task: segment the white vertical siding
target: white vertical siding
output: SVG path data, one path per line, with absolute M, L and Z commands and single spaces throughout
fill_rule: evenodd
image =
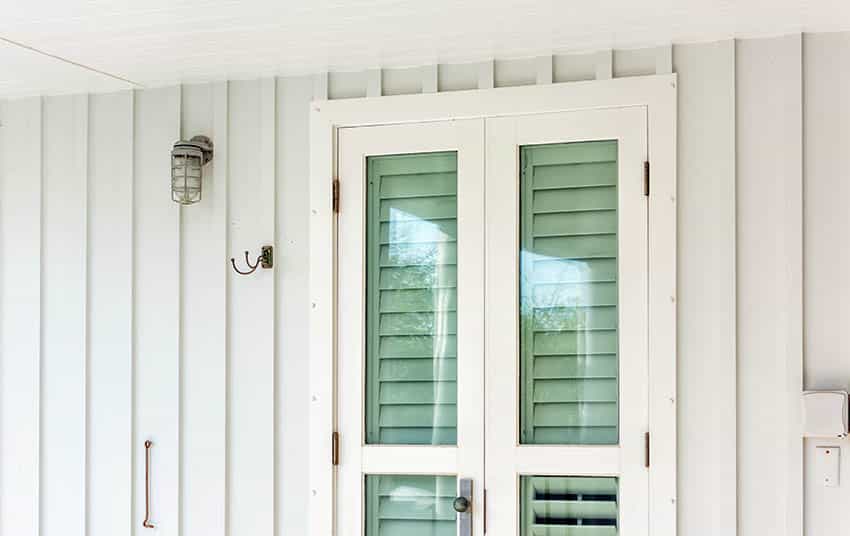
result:
M 310 99 L 468 89 L 639 75 L 670 70 L 670 47 L 656 48 L 309 77 L 205 84 L 83 97 L 0 101 L 0 533 L 27 536 L 54 533 L 93 536 L 144 536 L 144 439 L 153 439 L 153 519 L 163 536 L 299 536 L 308 532 L 308 334 L 309 104 Z M 807 387 L 847 387 L 844 281 L 847 155 L 848 34 L 806 36 L 801 57 L 800 37 L 674 46 L 671 65 L 679 75 L 679 423 L 679 528 L 687 535 L 735 534 L 800 534 L 802 444 L 793 425 L 801 366 L 801 321 L 802 135 L 805 126 Z M 210 134 L 216 145 L 201 204 L 181 209 L 169 197 L 169 151 L 176 138 Z M 807 483 L 807 534 L 836 531 L 848 496 Z M 262 244 L 276 245 L 275 269 L 243 277 L 232 274 L 228 258 L 258 253 Z
M 738 431 L 738 533 L 742 536 L 802 534 L 802 442 L 800 420 L 800 396 L 802 382 L 802 64 L 800 35 L 772 39 L 743 41 L 738 44 L 736 61 L 737 149 L 737 177 Z
M 306 224 L 309 220 L 310 193 L 308 159 L 309 102 L 313 97 L 313 78 L 282 79 L 278 84 L 278 110 L 276 230 L 277 235 L 276 288 L 277 375 L 276 380 L 276 489 L 277 535 L 308 534 L 308 472 L 309 446 L 306 414 L 309 395 L 309 359 L 306 336 L 309 330 L 309 271 L 305 269 L 304 262 L 309 256 L 309 232 Z
M 805 266 L 804 274 L 805 318 L 805 388 L 810 389 L 850 389 L 850 279 L 850 209 L 850 92 L 850 33 L 804 35 L 803 45 L 804 85 L 804 160 L 806 181 L 804 194 Z M 815 447 L 819 445 L 837 445 L 841 447 L 841 487 L 825 488 L 815 474 L 807 474 L 805 493 L 805 533 L 809 535 L 840 534 L 850 526 L 850 465 L 850 440 L 812 440 L 805 441 L 806 469 L 813 467 Z
M 225 536 L 225 500 L 227 308 L 227 266 L 225 259 L 227 252 L 227 83 L 189 85 L 183 88 L 181 134 L 183 140 L 202 134 L 214 138 L 214 159 L 207 171 L 202 203 L 183 208 L 181 223 L 181 323 L 182 327 L 181 348 L 182 359 L 181 382 L 181 533 L 185 536 Z
M 673 55 L 674 69 L 678 74 L 678 233 L 678 390 L 679 530 L 686 535 L 699 526 L 699 534 L 734 534 L 736 519 L 736 472 L 735 223 L 735 43 L 730 40 L 709 44 L 675 46 Z
M 2 104 L 0 124 L 0 239 L 0 278 L 0 316 L 0 419 L 0 530 L 5 534 L 37 535 L 39 531 L 40 477 L 39 461 L 40 443 L 41 361 L 41 267 L 37 262 L 42 252 L 42 99 L 35 98 Z
M 53 260 L 42 264 L 42 337 L 40 443 L 40 534 L 47 536 L 85 536 L 86 459 L 87 310 L 87 152 L 88 102 L 86 96 L 47 98 L 43 107 L 43 125 L 42 258 Z
M 136 492 L 134 528 L 140 527 L 144 517 L 144 440 L 152 440 L 151 518 L 161 536 L 177 536 L 179 532 L 180 501 L 179 437 L 180 397 L 179 391 L 181 366 L 180 345 L 180 207 L 170 200 L 170 148 L 180 133 L 180 87 L 137 92 L 135 103 L 134 196 L 134 334 L 135 358 L 134 390 L 135 394 L 134 439 L 133 449 L 136 454 Z
M 133 184 L 134 96 L 131 91 L 121 93 L 91 96 L 89 107 L 89 127 L 88 264 L 89 357 L 88 380 L 88 496 L 87 515 L 89 536 L 119 536 L 132 534 L 132 455 L 135 445 L 132 441 L 133 361 L 132 325 L 133 297 Z
M 259 269 L 253 276 L 241 276 L 230 270 L 229 398 L 228 441 L 228 533 L 233 536 L 249 536 L 272 533 L 274 524 L 274 377 L 275 334 L 274 319 L 275 278 L 273 271 Z M 248 249 L 252 262 L 257 258 L 261 245 L 275 243 L 274 207 L 275 203 L 275 144 L 276 96 L 274 80 L 234 82 L 230 84 L 228 157 L 230 206 L 229 211 L 230 235 L 229 256 L 235 257 L 239 268 L 246 271 L 244 251 Z

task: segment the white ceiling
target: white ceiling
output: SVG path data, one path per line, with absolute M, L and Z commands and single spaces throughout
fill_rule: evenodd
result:
M 354 70 L 379 66 L 401 66 L 526 56 L 544 53 L 632 47 L 739 37 L 751 37 L 805 31 L 832 31 L 850 29 L 850 0 L 321 0 L 0 0 L 0 71 L 0 97 L 96 91 L 190 81 L 313 73 L 328 70 Z M 64 63 L 62 58 L 92 69 Z

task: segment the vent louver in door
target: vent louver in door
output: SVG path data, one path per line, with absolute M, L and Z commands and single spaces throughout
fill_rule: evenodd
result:
M 367 161 L 368 183 L 367 187 L 366 330 L 366 444 L 456 444 L 457 398 L 457 153 L 447 152 L 369 157 Z
M 526 476 L 522 479 L 521 511 L 521 536 L 615 536 L 617 532 L 618 507 L 617 498 L 617 479 L 610 477 L 578 477 Z
M 617 141 L 601 141 L 525 146 L 521 148 L 520 224 L 521 228 L 520 287 L 521 331 L 521 443 L 566 444 L 616 444 L 618 440 L 618 244 Z

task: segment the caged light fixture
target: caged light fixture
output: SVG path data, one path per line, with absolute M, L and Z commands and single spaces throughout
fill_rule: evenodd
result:
M 171 153 L 171 188 L 172 200 L 182 205 L 190 205 L 201 201 L 202 189 L 203 168 L 213 157 L 213 144 L 209 137 L 203 136 L 195 136 L 188 140 L 181 140 L 174 143 Z

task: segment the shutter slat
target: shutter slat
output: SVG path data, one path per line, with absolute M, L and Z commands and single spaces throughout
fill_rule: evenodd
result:
M 379 380 L 386 381 L 421 381 L 456 380 L 457 372 L 456 360 L 452 358 L 444 358 L 445 366 L 434 366 L 433 358 L 408 358 L 404 359 L 392 358 L 381 358 L 380 363 L 380 371 Z
M 615 211 L 586 211 L 561 214 L 544 213 L 535 215 L 533 219 L 533 232 L 535 236 L 557 235 L 589 233 L 617 233 L 617 215 Z
M 456 183 L 454 171 L 441 173 L 415 173 L 400 175 L 382 175 L 380 197 L 382 199 L 390 199 L 396 197 L 404 197 L 422 195 L 439 195 L 456 194 Z
M 617 511 L 617 506 L 614 501 L 550 500 L 535 500 L 532 504 L 532 510 L 536 515 L 543 516 L 551 516 L 565 518 L 569 517 L 576 518 L 604 518 L 608 519 L 616 517 Z
M 617 280 L 617 264 L 616 259 L 600 259 L 570 262 L 558 259 L 541 257 L 532 259 L 532 269 L 533 279 L 537 284 L 557 282 L 566 283 L 584 283 L 598 281 L 608 282 Z
M 618 319 L 616 307 L 595 307 L 591 308 L 559 307 L 550 307 L 548 308 L 535 308 L 533 312 L 533 324 L 536 330 L 551 330 L 555 331 L 572 330 L 612 330 L 617 328 Z
M 593 163 L 600 163 L 616 161 L 617 157 L 617 142 L 612 140 L 598 141 L 543 145 L 533 146 L 535 165 L 545 166 L 550 165 L 561 166 L 570 164 Z
M 537 191 L 549 189 L 598 187 L 603 186 L 615 186 L 617 176 L 617 165 L 615 161 L 579 163 L 561 165 L 536 165 L 533 180 L 533 190 Z
M 408 242 L 387 245 L 380 244 L 380 267 L 391 267 L 448 265 L 457 265 L 457 246 L 455 242 L 445 243 L 426 242 L 422 243 Z
M 588 419 L 594 423 L 591 427 L 613 428 L 617 423 L 617 408 L 615 403 L 547 403 L 538 405 L 535 409 L 534 420 L 535 426 L 565 428 L 586 426 Z
M 571 356 L 565 355 L 549 356 L 535 355 L 533 373 L 534 379 L 569 379 L 592 378 L 617 378 L 617 360 L 615 354 L 596 354 L 592 355 Z
M 381 290 L 418 289 L 424 289 L 437 288 L 437 284 L 444 288 L 454 288 L 457 284 L 457 267 L 450 265 L 437 268 L 431 266 L 419 267 L 387 268 L 381 270 L 379 286 Z
M 439 198 L 380 200 L 380 215 L 381 221 L 404 221 L 443 218 L 441 219 L 456 219 L 457 213 L 456 200 L 452 198 L 441 197 Z
M 441 403 L 440 413 L 454 413 L 454 404 L 456 400 L 456 383 L 452 381 L 392 382 L 394 381 L 382 381 L 379 387 L 380 393 L 379 400 L 382 405 L 381 412 L 381 418 L 383 423 L 385 415 L 400 414 L 400 408 L 406 405 L 415 406 L 415 414 L 410 415 L 412 426 L 422 426 L 421 421 L 431 422 L 434 407 L 428 408 Z
M 457 321 L 455 312 L 441 311 L 428 312 L 382 313 L 379 320 L 381 335 L 399 336 L 403 335 L 407 336 L 449 334 L 456 334 L 456 327 Z
M 534 380 L 534 395 L 533 399 L 535 403 L 547 403 L 558 402 L 581 403 L 617 402 L 617 379 L 598 379 L 582 378 L 580 379 L 552 380 Z M 587 425 L 593 425 L 592 421 Z
M 388 357 L 401 358 L 428 358 L 433 359 L 437 352 L 443 357 L 457 357 L 457 345 L 456 336 L 452 335 L 435 337 L 426 336 L 406 337 L 391 337 L 385 336 L 380 338 L 379 354 L 381 358 Z
M 616 234 L 606 233 L 594 236 L 590 235 L 567 236 L 537 237 L 533 239 L 533 250 L 539 255 L 558 258 L 581 257 L 615 257 L 617 252 L 617 239 Z
M 532 214 L 540 214 L 555 211 L 579 211 L 584 212 L 605 209 L 617 209 L 617 196 L 616 187 L 606 187 L 604 188 L 582 189 L 569 189 L 534 192 Z
M 543 333 L 534 333 L 532 343 L 534 347 L 532 355 L 551 355 L 556 354 L 573 355 L 596 354 L 617 354 L 617 332 L 587 332 L 578 337 L 574 334 L 554 332 L 545 332 Z
M 540 525 L 534 525 L 532 535 L 535 536 L 617 536 L 617 531 L 616 527 L 604 526 L 562 526 Z
M 387 290 L 379 289 L 380 308 L 382 313 L 437 311 L 456 311 L 457 293 L 454 288 L 429 287 L 425 281 L 417 283 L 411 282 L 411 284 L 419 284 L 424 288 L 412 289 Z

